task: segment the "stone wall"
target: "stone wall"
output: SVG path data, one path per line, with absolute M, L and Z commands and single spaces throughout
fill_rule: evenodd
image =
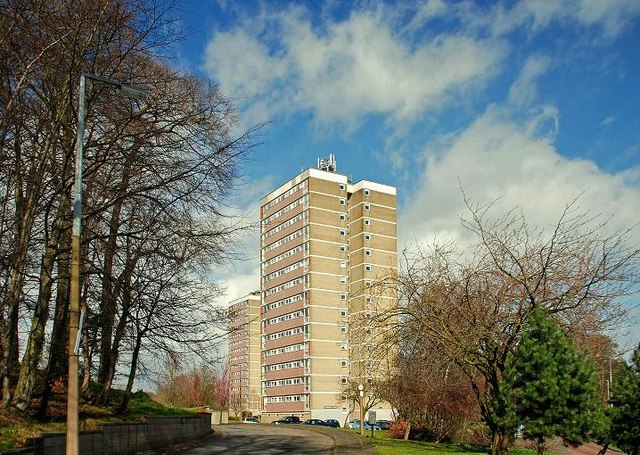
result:
M 100 431 L 80 433 L 80 453 L 94 455 L 117 455 L 134 454 L 141 451 L 166 447 L 176 443 L 182 442 L 202 437 L 211 433 L 211 413 L 200 413 L 196 415 L 177 417 L 172 416 L 162 417 L 149 417 L 145 423 L 133 423 L 103 424 Z M 63 431 L 55 433 L 44 433 L 37 437 L 28 439 L 25 448 L 2 452 L 4 454 L 65 455 L 66 435 Z

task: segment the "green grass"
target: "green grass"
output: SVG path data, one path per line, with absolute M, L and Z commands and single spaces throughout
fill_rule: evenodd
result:
M 122 397 L 122 391 L 112 390 L 109 396 L 109 406 L 99 406 L 87 404 L 80 404 L 80 431 L 95 431 L 103 423 L 114 423 L 126 421 L 142 421 L 149 416 L 186 415 L 196 413 L 199 409 L 169 408 L 153 400 L 147 393 L 140 391 L 132 394 L 130 399 L 127 413 L 119 416 L 116 411 Z M 33 437 L 42 432 L 53 432 L 66 431 L 66 401 L 63 396 L 56 396 L 50 403 L 50 418 L 48 422 L 40 422 L 28 416 L 5 409 L 0 409 L 0 451 L 12 448 L 23 446 L 27 438 Z
M 491 451 L 489 447 L 481 446 L 470 444 L 453 444 L 437 443 L 418 441 L 406 441 L 402 439 L 392 439 L 384 432 L 375 432 L 375 436 L 372 440 L 378 455 L 418 455 L 422 454 L 437 455 L 489 455 Z M 509 451 L 511 455 L 535 455 L 536 451 L 527 449 L 513 448 Z

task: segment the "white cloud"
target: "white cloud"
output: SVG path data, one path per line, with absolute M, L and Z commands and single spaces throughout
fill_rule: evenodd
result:
M 470 96 L 470 89 L 479 87 L 496 74 L 505 53 L 505 46 L 498 42 L 488 42 L 461 35 L 438 36 L 425 42 L 412 43 L 399 37 L 385 20 L 372 12 L 356 12 L 343 22 L 327 22 L 322 29 L 315 29 L 295 8 L 286 12 L 273 15 L 262 21 L 251 21 L 249 25 L 226 32 L 216 32 L 207 49 L 206 68 L 221 84 L 226 93 L 246 95 L 253 111 L 250 115 L 271 118 L 281 114 L 312 112 L 319 122 L 355 124 L 366 114 L 386 114 L 395 122 L 414 121 L 428 110 L 440 109 L 457 96 Z M 266 27 L 272 40 L 268 45 L 257 38 L 264 35 Z
M 536 78 L 546 72 L 550 64 L 549 58 L 542 56 L 531 56 L 526 62 L 517 80 L 512 85 L 509 91 L 509 101 L 512 106 L 521 108 L 526 107 L 536 100 L 537 94 Z
M 606 1 L 598 0 L 579 0 L 579 5 L 576 16 L 580 22 L 586 25 L 600 24 L 607 35 L 615 36 L 622 32 L 632 21 L 637 20 L 637 17 L 640 12 L 640 3 L 636 0 L 610 0 Z
M 608 127 L 615 122 L 615 118 L 610 116 L 606 116 L 599 124 L 599 126 L 602 128 L 606 128 Z
M 553 224 L 567 204 L 580 195 L 579 206 L 583 209 L 613 217 L 611 228 L 629 228 L 640 221 L 636 211 L 629 210 L 640 198 L 640 168 L 635 168 L 616 174 L 605 173 L 590 160 L 565 158 L 557 152 L 548 138 L 541 138 L 530 124 L 537 121 L 533 118 L 521 125 L 511 120 L 505 111 L 492 107 L 465 130 L 451 139 L 448 145 L 437 154 L 428 156 L 419 189 L 410 197 L 399 222 L 402 243 L 413 240 L 430 241 L 434 236 L 461 239 L 465 236 L 457 217 L 465 211 L 458 182 L 474 202 L 485 203 L 499 199 L 495 208 L 499 211 L 520 206 L 532 224 Z
M 625 30 L 637 17 L 640 12 L 640 3 L 635 0 L 614 0 L 610 1 L 598 0 L 524 0 L 506 7 L 500 2 L 488 9 L 480 9 L 476 3 L 461 3 L 459 7 L 449 12 L 459 17 L 468 27 L 489 30 L 493 36 L 502 36 L 518 28 L 522 28 L 532 34 L 536 33 L 550 26 L 560 26 L 575 25 L 583 27 L 599 27 L 605 37 L 615 37 Z

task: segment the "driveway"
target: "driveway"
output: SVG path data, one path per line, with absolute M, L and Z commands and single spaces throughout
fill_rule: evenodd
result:
M 232 455 L 353 455 L 375 455 L 375 450 L 371 444 L 354 432 L 325 427 L 297 425 L 268 425 L 232 424 L 230 425 L 216 425 L 212 435 L 198 440 L 176 445 L 163 450 L 143 452 L 143 455 L 167 455 L 171 454 L 192 455 L 227 454 Z

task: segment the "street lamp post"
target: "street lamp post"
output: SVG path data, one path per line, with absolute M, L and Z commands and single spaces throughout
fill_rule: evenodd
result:
M 364 437 L 364 386 L 361 384 L 358 385 L 359 395 L 360 427 L 360 435 Z
M 77 144 L 75 163 L 74 194 L 72 237 L 72 254 L 70 276 L 69 338 L 68 343 L 68 371 L 66 455 L 75 455 L 79 454 L 79 400 L 78 361 L 80 337 L 80 326 L 81 322 L 80 311 L 80 248 L 82 205 L 82 184 L 83 150 L 85 122 L 85 102 L 86 80 L 89 79 L 117 87 L 120 94 L 128 98 L 144 101 L 147 96 L 146 92 L 116 80 L 86 73 L 81 74 L 79 89 Z

